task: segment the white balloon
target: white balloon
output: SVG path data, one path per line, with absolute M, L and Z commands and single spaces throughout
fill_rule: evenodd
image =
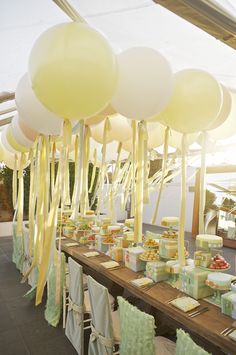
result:
M 16 104 L 20 118 L 32 129 L 40 133 L 47 135 L 59 135 L 62 133 L 63 123 L 63 119 L 57 116 L 46 108 L 42 104 L 37 98 L 32 89 L 27 72 L 20 80 L 17 86 L 15 96 Z M 78 122 L 73 122 L 73 127 Z
M 5 126 L 2 132 L 1 136 L 1 140 L 3 147 L 4 145 L 5 150 L 12 154 L 19 154 L 19 151 L 15 150 L 9 143 L 7 139 L 7 130 L 8 126 Z
M 7 167 L 13 170 L 15 165 L 15 156 L 17 156 L 17 158 L 16 169 L 19 170 L 20 166 L 20 162 L 21 156 L 19 152 L 14 154 L 7 150 L 3 143 L 2 138 L 2 133 L 0 136 L 0 150 L 3 151 L 3 161 Z M 24 168 L 25 168 L 29 165 L 30 161 L 28 159 L 28 154 L 25 154 L 25 161 L 23 167 Z
M 97 124 L 93 125 L 90 126 L 91 134 L 91 135 L 95 141 L 102 144 L 103 142 L 103 133 L 104 131 L 105 119 Z M 112 129 L 111 129 L 107 131 L 106 136 L 106 142 L 109 143 L 113 140 Z
M 126 117 L 132 119 L 141 120 L 146 119 L 161 112 L 168 103 L 172 94 L 173 80 L 172 72 L 169 64 L 165 58 L 158 52 L 152 48 L 140 47 L 135 47 L 124 51 L 118 55 L 118 81 L 117 88 L 111 103 L 115 110 Z
M 27 138 L 21 129 L 19 125 L 19 118 L 18 114 L 15 114 L 15 115 L 13 118 L 11 123 L 12 127 L 12 132 L 14 137 L 18 144 L 19 144 L 28 148 L 30 148 L 33 146 L 34 142 Z

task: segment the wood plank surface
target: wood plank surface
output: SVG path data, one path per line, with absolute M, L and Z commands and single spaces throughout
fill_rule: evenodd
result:
M 224 337 L 219 333 L 226 328 L 232 326 L 233 320 L 232 318 L 222 314 L 220 308 L 209 303 L 203 300 L 199 300 L 201 306 L 209 308 L 209 311 L 194 318 L 189 318 L 188 314 L 187 314 L 167 303 L 167 301 L 176 297 L 180 294 L 180 291 L 176 289 L 164 282 L 157 283 L 154 286 L 147 290 L 138 288 L 132 285 L 130 281 L 143 275 L 143 272 L 135 272 L 125 267 L 123 263 L 119 264 L 123 267 L 115 270 L 108 270 L 101 266 L 100 264 L 105 261 L 109 261 L 110 257 L 102 253 L 96 257 L 89 258 L 83 255 L 83 253 L 90 251 L 86 246 L 67 247 L 66 244 L 71 241 L 71 239 L 61 240 L 62 246 L 62 250 L 68 255 L 72 257 L 84 266 L 98 273 L 102 276 L 107 278 L 116 284 L 127 290 L 132 294 L 163 313 L 168 317 L 176 321 L 186 329 L 195 334 L 206 342 L 221 349 L 225 353 L 236 354 L 236 344 L 228 337 Z M 220 354 L 221 352 L 216 351 L 212 354 Z

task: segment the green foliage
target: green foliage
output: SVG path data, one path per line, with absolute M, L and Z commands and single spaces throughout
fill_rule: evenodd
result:
M 2 180 L 5 187 L 5 190 L 8 196 L 9 206 L 10 204 L 11 209 L 13 209 L 12 200 L 12 182 L 13 170 L 12 170 L 5 166 L 2 166 L 0 169 L 0 179 Z

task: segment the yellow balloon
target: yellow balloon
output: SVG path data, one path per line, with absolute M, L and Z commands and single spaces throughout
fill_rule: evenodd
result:
M 207 129 L 208 126 L 216 120 L 222 105 L 222 90 L 220 85 L 215 78 L 205 71 L 194 69 L 187 69 L 176 73 L 174 76 L 174 87 L 173 94 L 168 105 L 161 114 L 152 119 L 159 121 L 165 125 L 181 133 L 192 133 L 201 131 Z
M 169 140 L 168 142 L 169 146 L 171 146 L 177 149 L 182 149 L 182 134 L 173 130 L 170 130 Z M 195 142 L 197 140 L 199 133 L 193 133 L 187 135 L 187 144 L 188 146 Z
M 222 85 L 221 86 L 222 88 L 223 100 L 221 109 L 218 115 L 216 120 L 208 127 L 207 126 L 207 130 L 211 130 L 216 128 L 223 124 L 226 120 L 230 113 L 232 105 L 232 99 L 230 94 L 227 88 Z
M 32 87 L 39 100 L 51 111 L 62 117 L 70 119 L 83 119 L 94 115 L 99 112 L 108 105 L 112 97 L 116 87 L 117 77 L 117 64 L 116 57 L 111 48 L 108 42 L 101 33 L 85 24 L 74 22 L 72 23 L 60 24 L 51 28 L 42 34 L 35 43 L 30 54 L 29 65 L 29 71 L 32 83 Z
M 106 107 L 106 108 L 94 116 L 90 117 L 85 120 L 85 124 L 88 125 L 93 125 L 99 123 L 107 117 L 112 115 L 116 113 L 115 111 L 110 104 Z
M 4 161 L 4 149 L 0 141 L 0 161 Z
M 18 144 L 13 135 L 12 131 L 12 127 L 10 126 L 8 126 L 7 132 L 6 134 L 7 140 L 11 147 L 17 151 L 20 152 L 25 153 L 29 151 L 29 148 L 26 147 L 22 145 Z

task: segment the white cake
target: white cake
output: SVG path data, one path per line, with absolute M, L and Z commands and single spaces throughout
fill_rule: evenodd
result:
M 163 217 L 161 220 L 161 224 L 162 226 L 171 227 L 178 226 L 179 224 L 179 218 L 177 217 Z
M 207 249 L 210 248 L 221 248 L 223 245 L 223 238 L 216 235 L 205 234 L 201 234 L 196 236 L 196 247 L 199 248 Z
M 228 274 L 216 272 L 214 272 L 208 274 L 208 277 L 206 282 L 209 287 L 225 290 L 230 289 L 232 279 L 234 278 L 233 276 Z

